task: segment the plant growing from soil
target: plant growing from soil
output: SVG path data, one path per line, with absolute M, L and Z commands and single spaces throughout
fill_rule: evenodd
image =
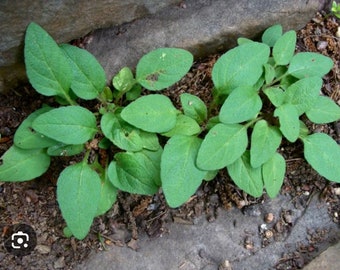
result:
M 25 39 L 25 61 L 28 78 L 36 91 L 45 96 L 54 96 L 60 106 L 54 108 L 47 105 L 29 115 L 18 128 L 14 137 L 14 145 L 1 157 L 0 180 L 10 182 L 27 181 L 42 175 L 48 169 L 52 156 L 76 156 L 77 162 L 65 168 L 60 174 L 57 184 L 57 199 L 66 224 L 65 233 L 82 240 L 88 233 L 94 218 L 110 209 L 116 200 L 117 190 L 153 196 L 161 187 L 169 207 L 178 207 L 187 201 L 196 191 L 202 182 L 214 179 L 219 170 L 226 168 L 237 186 L 252 196 L 260 197 L 265 189 L 269 197 L 276 197 L 281 187 L 285 173 L 285 161 L 278 150 L 283 139 L 292 143 L 302 140 L 305 158 L 318 173 L 331 181 L 340 182 L 340 146 L 329 136 L 322 133 L 309 134 L 306 122 L 321 124 L 340 120 L 340 107 L 329 98 L 320 95 L 323 76 L 329 72 L 334 64 L 330 58 L 314 53 L 295 53 L 296 35 L 294 31 L 283 33 L 280 25 L 272 26 L 264 32 L 261 43 L 242 38 L 238 40 L 239 45 L 221 56 L 213 67 L 212 78 L 214 85 L 212 103 L 206 104 L 196 96 L 186 93 L 180 95 L 181 109 L 176 108 L 167 96 L 155 93 L 176 83 L 188 72 L 193 62 L 193 56 L 186 50 L 174 48 L 159 48 L 145 55 L 138 62 L 135 75 L 130 68 L 124 67 L 112 80 L 113 87 L 107 87 L 104 70 L 93 56 L 85 50 L 66 44 L 58 46 L 49 34 L 34 22 L 28 26 Z M 84 100 L 98 99 L 97 111 L 93 112 L 78 104 Z M 149 90 L 151 94 L 143 95 L 142 88 Z

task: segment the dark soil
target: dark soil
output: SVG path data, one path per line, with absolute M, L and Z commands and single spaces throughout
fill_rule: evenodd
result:
M 161 192 L 153 196 L 138 196 L 120 192 L 117 201 L 110 211 L 101 217 L 96 218 L 89 234 L 84 240 L 80 241 L 73 238 L 64 238 L 63 231 L 65 225 L 56 200 L 56 181 L 61 170 L 74 160 L 74 156 L 54 158 L 50 169 L 42 176 L 32 181 L 19 183 L 0 183 L 0 243 L 8 234 L 8 229 L 12 224 L 23 223 L 31 225 L 36 230 L 38 246 L 30 256 L 16 257 L 7 253 L 3 246 L 0 246 L 0 269 L 71 269 L 82 261 L 94 250 L 99 252 L 111 245 L 122 246 L 126 245 L 133 249 L 138 249 L 138 235 L 145 232 L 152 238 L 167 233 L 167 223 L 172 222 L 193 224 L 195 217 L 205 214 L 210 223 L 217 218 L 217 209 L 237 207 L 245 211 L 252 211 L 252 206 L 270 199 L 265 195 L 257 199 L 243 193 L 233 183 L 225 171 L 221 171 L 213 181 L 203 183 L 199 189 L 186 204 L 177 209 L 169 209 Z M 340 204 L 340 185 L 327 181 L 317 174 L 303 159 L 302 145 L 298 143 L 292 145 L 284 142 L 280 150 L 287 162 L 287 172 L 281 192 L 290 195 L 298 207 L 306 207 L 312 195 L 320 194 L 319 199 L 329 206 L 329 214 L 335 223 L 339 224 Z M 331 16 L 325 18 L 318 13 L 314 19 L 298 32 L 298 40 L 297 51 L 310 51 L 319 52 L 332 58 L 335 64 L 332 70 L 324 79 L 323 94 L 329 96 L 340 105 L 340 40 L 335 35 L 339 26 L 339 20 Z M 13 136 L 20 123 L 32 112 L 45 103 L 55 105 L 53 99 L 39 95 L 29 86 L 23 86 L 0 97 L 0 157 L 12 144 Z M 196 62 L 188 75 L 175 86 L 165 92 L 177 105 L 179 93 L 188 92 L 197 95 L 207 102 L 211 99 L 211 69 L 219 55 L 214 55 Z M 277 262 L 277 269 L 301 269 L 301 257 L 308 257 L 305 263 L 316 255 L 315 251 L 325 240 L 325 231 L 316 229 L 310 232 L 309 245 L 299 246 L 294 254 L 284 254 L 281 260 Z M 310 129 L 315 132 L 324 131 L 340 143 L 340 122 L 328 125 L 309 125 Z M 283 212 L 273 228 L 276 238 L 284 235 L 287 225 L 292 226 L 289 222 L 289 209 Z M 271 236 L 263 235 L 263 247 L 270 241 Z M 251 244 L 245 240 L 244 248 L 251 248 Z

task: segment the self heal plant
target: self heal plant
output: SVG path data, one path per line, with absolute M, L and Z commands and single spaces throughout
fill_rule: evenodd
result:
M 18 128 L 14 137 L 14 145 L 1 157 L 0 180 L 9 182 L 30 180 L 42 175 L 49 168 L 51 156 L 69 156 L 79 154 L 80 161 L 65 168 L 60 174 L 57 184 L 57 199 L 66 224 L 65 233 L 82 240 L 89 231 L 94 217 L 105 213 L 116 200 L 117 190 L 153 196 L 161 187 L 169 207 L 178 207 L 187 201 L 196 191 L 202 182 L 214 179 L 219 170 L 226 169 L 237 186 L 252 196 L 261 196 L 265 190 L 271 198 L 278 194 L 285 175 L 285 160 L 277 150 L 284 139 L 292 143 L 302 140 L 305 158 L 318 173 L 331 181 L 340 182 L 340 146 L 329 136 L 322 133 L 311 134 L 303 120 L 307 119 L 317 124 L 334 122 L 340 119 L 340 107 L 329 98 L 321 95 L 322 77 L 334 66 L 330 58 L 314 53 L 295 53 L 296 35 L 294 31 L 283 33 L 280 25 L 272 26 L 264 32 L 261 43 L 242 38 L 238 40 L 239 45 L 222 55 L 215 64 L 212 71 L 213 88 L 213 101 L 208 105 L 195 95 L 184 93 L 180 95 L 180 110 L 176 108 L 169 98 L 159 92 L 180 80 L 189 70 L 193 62 L 193 57 L 188 51 L 176 48 L 161 48 L 144 55 L 137 64 L 135 72 L 127 67 L 122 68 L 112 80 L 112 87 L 107 87 L 104 70 L 93 56 L 85 50 L 65 44 L 58 45 L 47 32 L 35 23 L 28 25 L 25 40 L 25 63 L 30 83 L 41 94 L 54 97 L 61 106 L 54 108 L 46 105 L 29 115 Z M 93 112 L 79 105 L 79 99 L 86 100 L 98 99 L 98 111 Z M 107 154 L 103 156 L 98 154 L 97 147 Z M 149 95 L 142 95 L 143 88 L 149 90 Z
M 189 70 L 193 61 L 193 56 L 185 50 L 173 48 L 162 48 L 153 51 L 141 58 L 137 66 L 135 77 L 129 68 L 123 68 L 113 79 L 113 88 L 106 87 L 106 78 L 104 70 L 95 58 L 88 51 L 66 44 L 58 45 L 48 33 L 37 24 L 31 23 L 27 28 L 24 51 L 27 75 L 30 82 L 37 92 L 46 96 L 53 96 L 60 106 L 55 108 L 46 105 L 31 114 L 24 120 L 15 133 L 13 146 L 1 157 L 0 180 L 10 182 L 27 181 L 42 175 L 49 168 L 51 156 L 69 156 L 81 154 L 82 160 L 65 168 L 60 174 L 57 184 L 57 200 L 66 223 L 65 234 L 74 236 L 79 239 L 83 239 L 89 231 L 93 218 L 106 212 L 116 200 L 118 188 L 132 193 L 155 194 L 161 185 L 160 170 L 160 163 L 163 150 L 159 143 L 156 133 L 168 132 L 176 125 L 180 112 L 174 107 L 169 98 L 156 94 L 140 97 L 142 87 L 151 91 L 157 91 L 168 87 L 182 78 Z M 98 99 L 99 111 L 93 112 L 79 105 L 79 99 L 86 100 Z M 100 158 L 97 151 L 93 151 L 97 147 L 108 151 L 108 158 Z M 132 102 L 125 108 L 121 105 L 125 102 Z

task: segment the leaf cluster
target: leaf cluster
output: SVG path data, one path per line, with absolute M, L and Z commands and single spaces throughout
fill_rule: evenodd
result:
M 262 196 L 264 189 L 271 198 L 278 194 L 284 179 L 286 165 L 283 157 L 278 150 L 283 139 L 293 143 L 299 139 L 303 142 L 305 158 L 321 175 L 332 181 L 340 182 L 340 148 L 332 138 L 322 133 L 311 134 L 302 120 L 304 116 L 316 124 L 333 122 L 340 119 L 340 107 L 329 98 L 321 95 L 322 78 L 334 65 L 328 57 L 314 53 L 295 53 L 296 35 L 294 31 L 283 33 L 281 25 L 275 25 L 264 31 L 261 42 L 240 38 L 238 46 L 222 55 L 215 64 L 212 71 L 212 79 L 214 84 L 212 104 L 206 104 L 197 96 L 186 93 L 180 95 L 181 110 L 177 109 L 168 97 L 157 93 L 180 80 L 189 70 L 193 62 L 193 56 L 186 50 L 175 48 L 161 48 L 144 55 L 137 64 L 135 72 L 125 66 L 113 78 L 111 87 L 106 86 L 106 78 L 104 70 L 94 57 L 85 50 L 65 44 L 58 45 L 48 33 L 34 22 L 27 27 L 25 42 L 25 63 L 30 83 L 41 94 L 55 97 L 61 106 L 54 108 L 45 106 L 29 115 L 18 128 L 14 137 L 14 144 L 2 157 L 0 172 L 0 181 L 27 181 L 42 175 L 49 168 L 51 156 L 67 156 L 82 154 L 83 160 L 67 167 L 60 174 L 57 185 L 57 199 L 67 226 L 67 233 L 83 240 L 89 231 L 94 217 L 105 213 L 116 200 L 118 190 L 138 194 L 153 195 L 161 188 L 170 207 L 178 207 L 187 201 L 196 191 L 202 182 L 212 180 L 221 169 L 226 169 L 237 186 L 252 196 Z M 87 100 L 97 99 L 100 105 L 99 111 L 93 112 L 77 104 L 80 99 Z M 109 153 L 103 163 L 91 148 L 91 141 L 99 139 L 98 146 Z M 151 94 L 142 96 L 142 88 L 149 90 Z M 211 115 L 217 109 L 218 115 Z

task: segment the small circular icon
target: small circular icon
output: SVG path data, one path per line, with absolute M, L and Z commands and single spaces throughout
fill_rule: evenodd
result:
M 34 249 L 37 243 L 36 233 L 32 227 L 26 224 L 16 224 L 9 227 L 6 233 L 4 245 L 7 251 L 12 254 L 16 256 L 22 256 L 29 255 Z

